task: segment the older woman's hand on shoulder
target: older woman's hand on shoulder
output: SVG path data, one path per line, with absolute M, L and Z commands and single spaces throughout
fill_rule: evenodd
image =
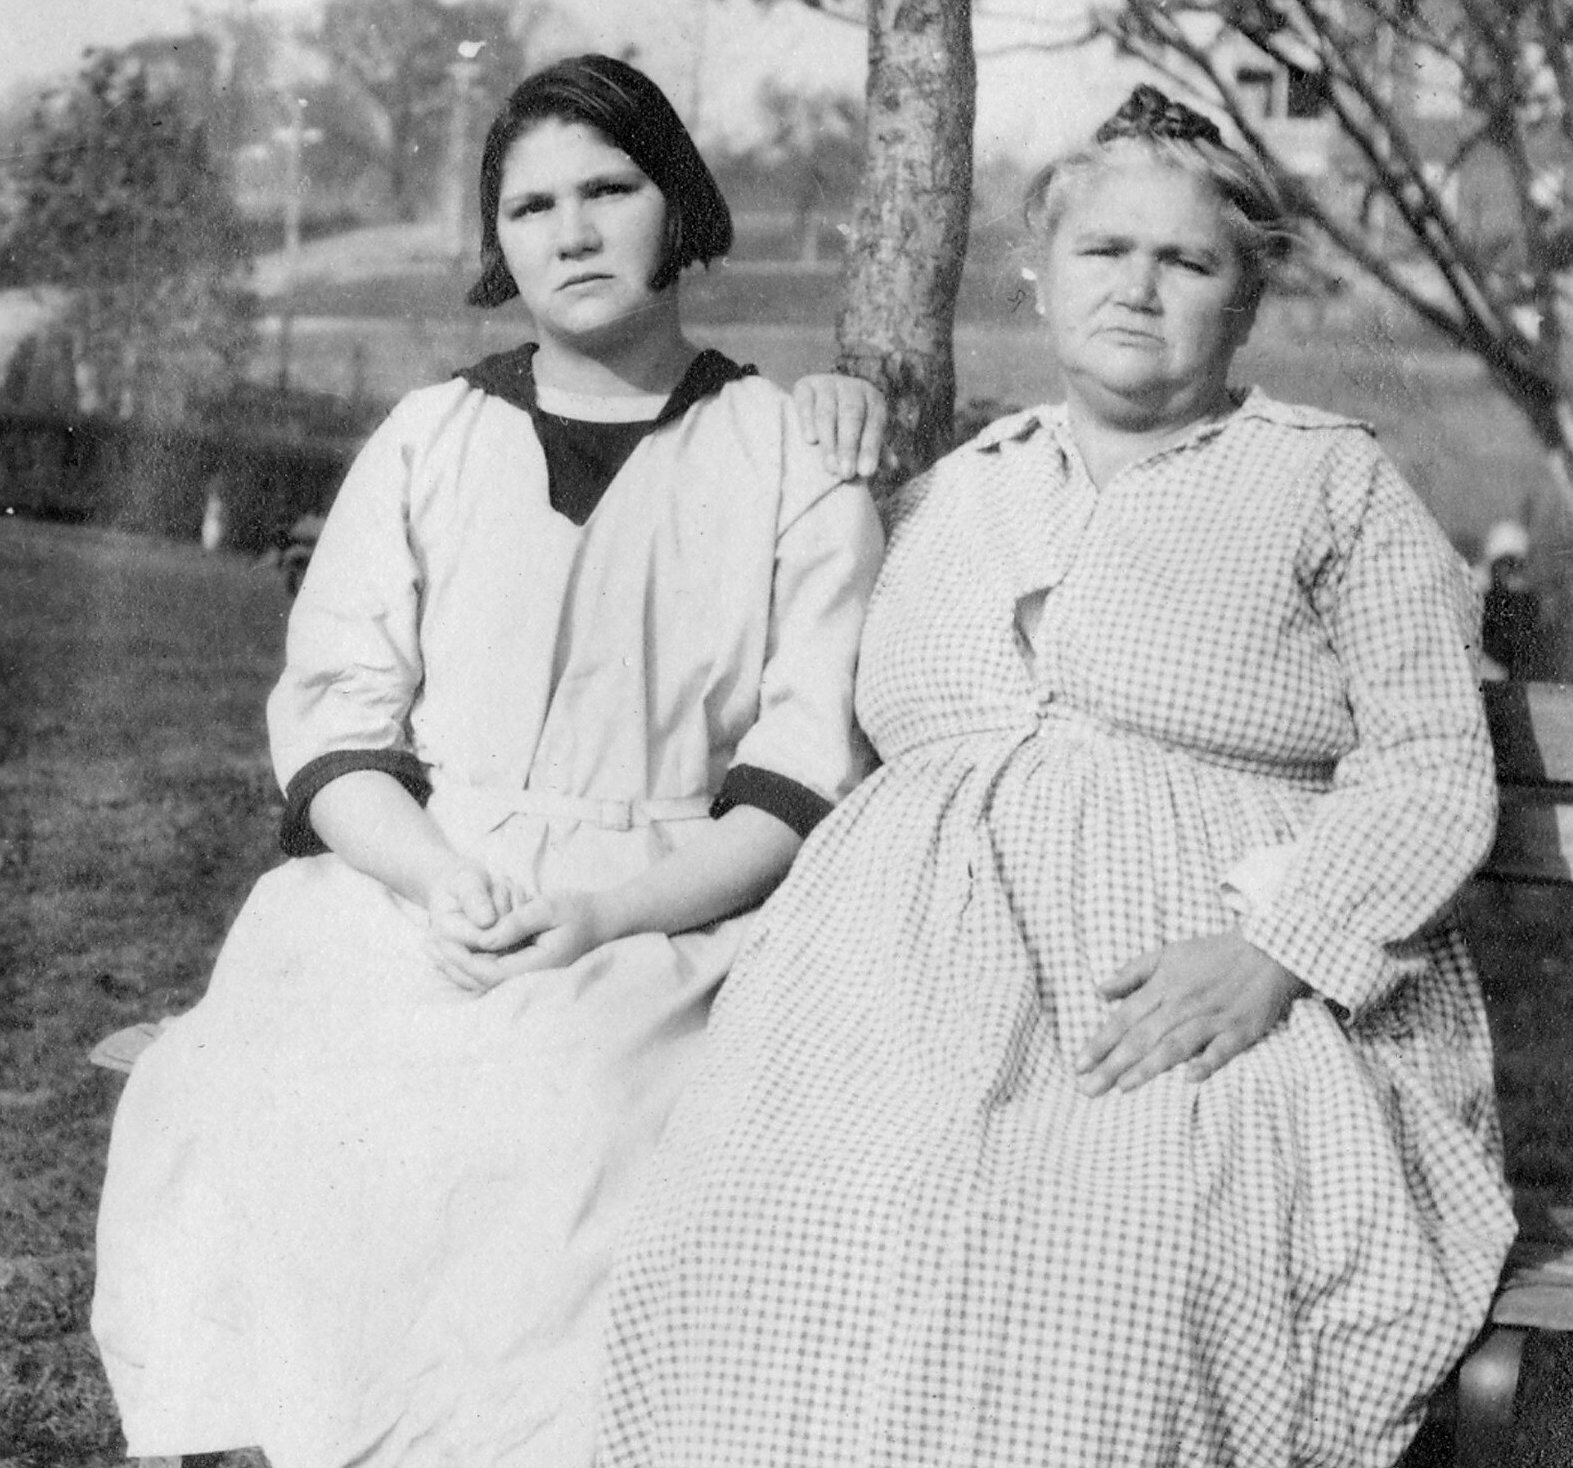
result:
M 1098 1096 L 1112 1089 L 1130 1091 L 1177 1065 L 1185 1065 L 1187 1079 L 1200 1082 L 1267 1035 L 1287 1014 L 1295 999 L 1311 992 L 1303 982 L 1259 948 L 1232 931 L 1180 941 L 1143 953 L 1099 986 L 1102 993 L 1119 1004 L 1077 1060 L 1082 1094 Z

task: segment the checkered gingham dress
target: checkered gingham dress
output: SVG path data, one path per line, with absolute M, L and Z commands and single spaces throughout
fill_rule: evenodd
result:
M 1513 1227 L 1502 1185 L 1486 1026 L 1470 961 L 1445 910 L 1489 842 L 1494 816 L 1492 765 L 1472 668 L 1474 593 L 1445 539 L 1361 426 L 1250 394 L 1234 413 L 1094 487 L 1055 408 L 1011 417 L 943 461 L 904 495 L 863 642 L 858 710 L 884 764 L 818 830 L 754 929 L 714 1011 L 708 1063 L 669 1131 L 655 1190 L 628 1240 L 614 1288 L 600 1468 L 1047 1468 L 1392 1464 L 1413 1432 L 1423 1403 L 1481 1323 Z M 1084 1099 L 1074 1087 L 1073 1058 L 1109 1011 L 1094 985 L 1145 949 L 1236 924 L 1316 990 L 1264 1041 L 1199 1085 L 1172 1073 L 1131 1093 Z M 1288 869 L 1242 920 L 1226 903 L 1220 880 L 1243 855 L 1290 844 Z

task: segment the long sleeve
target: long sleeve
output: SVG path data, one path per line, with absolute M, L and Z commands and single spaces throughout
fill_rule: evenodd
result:
M 1402 947 L 1423 934 L 1487 852 L 1495 823 L 1494 769 L 1474 669 L 1473 649 L 1478 640 L 1478 602 L 1464 567 L 1392 465 L 1360 436 L 1351 435 L 1349 450 L 1330 469 L 1326 511 L 1330 549 L 1308 590 L 1346 681 L 1356 743 L 1338 763 L 1330 791 L 1319 799 L 1276 893 L 1243 921 L 1242 934 L 1351 1016 L 1381 1001 L 1407 972 Z

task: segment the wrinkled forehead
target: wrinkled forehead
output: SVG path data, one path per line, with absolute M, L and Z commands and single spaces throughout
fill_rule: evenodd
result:
M 1203 253 L 1225 266 L 1240 264 L 1242 257 L 1240 241 L 1228 226 L 1218 194 L 1204 181 L 1186 173 L 1145 161 L 1100 171 L 1068 190 L 1062 209 L 1042 240 L 1043 262 L 1049 264 L 1094 243 L 1119 244 L 1161 252 Z

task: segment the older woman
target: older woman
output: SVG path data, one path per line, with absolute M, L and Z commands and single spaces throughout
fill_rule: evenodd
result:
M 1471 658 L 1477 615 L 1468 573 L 1363 425 L 1227 385 L 1285 231 L 1272 186 L 1199 115 L 1143 87 L 1085 150 L 1045 172 L 1030 193 L 1042 306 L 1065 376 L 1067 402 L 1000 421 L 906 489 L 862 642 L 857 710 L 884 763 L 819 829 L 754 930 L 713 1017 L 708 1061 L 679 1108 L 614 1282 L 603 1468 L 877 1465 L 1379 1465 L 1398 1459 L 1431 1393 L 1481 1323 L 1513 1227 L 1502 1184 L 1487 1032 L 1474 972 L 1447 908 L 1493 831 L 1493 776 Z

